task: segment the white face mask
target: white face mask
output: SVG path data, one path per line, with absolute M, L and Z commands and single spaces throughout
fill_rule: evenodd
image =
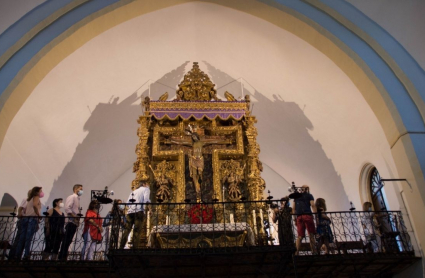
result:
M 61 208 L 65 207 L 64 206 L 64 203 L 60 203 L 59 206 Z

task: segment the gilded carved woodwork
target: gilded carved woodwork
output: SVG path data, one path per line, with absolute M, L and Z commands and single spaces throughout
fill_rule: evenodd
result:
M 157 186 L 151 186 L 153 203 L 157 198 L 170 203 L 183 203 L 188 197 L 190 187 L 196 187 L 196 181 L 199 182 L 201 192 L 211 190 L 208 194 L 200 195 L 209 197 L 201 201 L 209 202 L 213 200 L 224 201 L 238 201 L 242 198 L 251 201 L 262 200 L 266 182 L 261 178 L 262 165 L 259 159 L 260 147 L 256 140 L 258 133 L 255 125 L 257 120 L 250 112 L 251 101 L 248 94 L 241 100 L 237 100 L 229 91 L 225 94 L 227 101 L 218 99 L 214 85 L 206 74 L 199 69 L 198 63 L 194 63 L 192 70 L 188 72 L 178 86 L 175 99 L 167 101 L 169 93 L 165 93 L 156 102 L 145 96 L 142 102 L 144 114 L 138 118 L 139 127 L 137 133 L 139 140 L 135 150 L 137 159 L 133 166 L 133 171 L 136 175 L 131 187 L 140 181 L 149 181 Z M 160 216 L 159 223 L 183 223 L 188 220 L 184 212 L 185 208 L 179 205 L 171 207 L 167 212 L 167 217 Z M 261 222 L 261 211 L 265 212 L 263 207 L 251 204 L 248 209 L 252 212 L 252 217 L 243 220 L 244 215 L 232 215 L 234 220 L 248 222 L 260 234 L 265 232 L 256 225 Z M 195 156 L 204 161 L 202 171 L 208 175 L 198 171 L 198 178 L 188 174 L 197 162 L 190 159 Z M 229 222 L 229 212 L 218 210 L 215 214 L 215 222 Z M 243 203 L 234 204 L 238 211 L 244 211 Z M 192 203 L 200 200 L 192 197 Z
M 149 166 L 152 172 L 157 190 L 156 191 L 156 196 L 157 200 L 161 200 L 166 202 L 170 200 L 172 195 L 172 189 L 174 189 L 174 185 L 176 180 L 176 168 L 174 164 L 165 160 L 164 160 L 154 166 L 154 169 L 150 164 Z
M 244 172 L 245 166 L 241 166 L 239 161 L 231 160 L 226 160 L 221 163 L 220 171 L 221 173 L 223 187 L 227 183 L 227 194 L 228 200 L 235 202 L 240 201 L 242 194 L 240 184 L 244 178 Z
M 195 62 L 191 71 L 188 72 L 184 77 L 182 82 L 178 85 L 178 89 L 176 93 L 177 100 L 182 101 L 203 101 L 218 100 L 216 95 L 216 91 L 214 88 L 215 84 L 212 83 L 208 76 L 204 72 L 200 70 L 197 62 Z
M 156 238 L 155 247 L 160 248 L 193 248 L 224 247 L 243 247 L 246 240 L 247 235 L 247 231 L 224 233 L 219 236 L 217 235 L 209 237 L 205 232 L 201 235 L 197 235 L 193 233 L 186 233 L 188 234 L 181 233 L 173 235 L 174 234 L 165 234 L 157 233 Z
M 135 150 L 137 157 L 137 161 L 133 165 L 133 170 L 136 174 L 135 182 L 144 181 L 149 181 L 149 176 L 147 172 L 149 161 L 149 151 L 148 140 L 150 136 L 150 116 L 140 116 L 138 122 L 140 125 L 137 134 L 139 138 L 139 142 L 136 146 L 136 150 Z M 131 185 L 134 187 L 134 184 Z

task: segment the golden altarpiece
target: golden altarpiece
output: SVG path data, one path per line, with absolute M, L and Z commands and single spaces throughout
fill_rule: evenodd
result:
M 137 160 L 133 170 L 136 174 L 132 187 L 140 181 L 150 181 L 152 203 L 159 202 L 163 204 L 155 209 L 166 211 L 154 220 L 152 216 L 146 226 L 153 228 L 157 225 L 168 225 L 185 223 L 185 214 L 180 212 L 181 206 L 170 206 L 165 204 L 188 204 L 233 202 L 227 205 L 230 211 L 220 209 L 215 211 L 214 223 L 224 223 L 246 221 L 259 237 L 264 234 L 263 217 L 265 210 L 264 203 L 249 202 L 262 200 L 266 182 L 261 177 L 262 165 L 259 159 L 260 148 L 257 139 L 256 118 L 250 112 L 250 99 L 248 94 L 241 100 L 237 100 L 230 92 L 225 92 L 226 101 L 218 99 L 215 86 L 204 72 L 200 70 L 199 65 L 195 62 L 192 69 L 185 75 L 176 92 L 175 100 L 167 100 L 169 93 L 164 93 L 157 101 L 146 97 L 141 104 L 145 114 L 138 118 L 139 127 L 137 132 L 139 141 L 136 147 Z M 246 203 L 249 203 L 250 217 L 243 217 L 239 212 L 246 211 Z M 230 213 L 232 207 L 235 214 Z

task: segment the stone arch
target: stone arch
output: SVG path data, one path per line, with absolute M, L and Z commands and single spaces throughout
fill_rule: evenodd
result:
M 323 26 L 310 17 L 309 11 L 302 12 L 291 6 L 297 1 L 256 1 L 252 0 L 236 1 L 212 0 L 207 2 L 244 12 L 267 21 L 298 36 L 319 50 L 341 68 L 357 87 L 377 117 L 383 129 L 390 147 L 395 147 L 393 153 L 399 171 L 400 177 L 414 179 L 415 194 L 412 194 L 410 203 L 423 204 L 425 199 L 424 175 L 425 163 L 423 146 L 418 137 L 425 133 L 424 129 L 416 130 L 409 129 L 409 121 L 423 125 L 422 107 L 416 98 L 412 97 L 401 79 L 399 80 L 383 57 L 378 53 L 381 62 L 390 68 L 383 79 L 395 79 L 404 88 L 397 93 L 407 101 L 399 104 L 397 98 L 389 93 L 388 88 L 384 86 L 382 77 L 377 76 L 377 69 L 372 69 L 365 59 L 343 39 L 333 34 Z M 157 1 L 145 6 L 141 1 L 128 1 L 116 2 L 86 16 L 58 35 L 33 55 L 31 59 L 22 65 L 0 97 L 0 144 L 2 143 L 9 125 L 20 108 L 40 81 L 61 61 L 91 39 L 105 31 L 132 18 L 175 5 L 193 2 L 189 0 L 171 0 L 167 1 Z M 344 29 L 343 35 L 354 36 L 354 40 L 365 41 L 354 29 Z M 422 231 L 424 226 L 418 219 L 417 224 Z M 414 108 L 400 110 L 400 105 Z M 415 139 L 412 134 L 421 134 Z M 85 1 L 90 4 L 100 2 Z M 56 21 L 52 24 L 61 24 Z M 419 101 L 423 101 L 423 96 Z
M 353 50 L 332 34 L 311 19 L 301 14 L 288 4 L 284 5 L 272 2 L 266 4 L 255 1 L 245 1 L 243 5 L 236 1 L 215 0 L 210 2 L 247 13 L 270 22 L 294 34 L 308 42 L 335 62 L 354 82 L 369 104 L 380 122 L 391 146 L 399 139 L 400 135 L 408 131 L 394 102 L 379 79 L 363 60 Z M 138 1 L 129 1 L 123 4 L 108 6 L 78 22 L 72 27 L 58 36 L 31 59 L 14 78 L 10 85 L 1 93 L 0 104 L 5 103 L 0 112 L 0 118 L 3 124 L 0 128 L 0 143 L 2 143 L 7 128 L 14 116 L 35 87 L 55 65 L 92 38 L 109 29 L 132 18 L 157 10 L 179 4 L 187 3 L 192 1 L 169 1 L 165 4 L 157 2 L 147 7 Z

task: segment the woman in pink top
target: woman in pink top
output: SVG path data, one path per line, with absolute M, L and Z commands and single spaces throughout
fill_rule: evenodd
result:
M 39 220 L 41 216 L 41 204 L 40 200 L 44 195 L 41 187 L 33 187 L 29 196 L 27 200 L 27 204 L 22 222 L 22 227 L 24 231 L 23 235 L 20 237 L 17 250 L 21 250 L 22 247 L 24 247 L 25 251 L 23 260 L 28 260 L 30 257 L 30 249 L 31 245 L 34 235 L 38 228 Z

